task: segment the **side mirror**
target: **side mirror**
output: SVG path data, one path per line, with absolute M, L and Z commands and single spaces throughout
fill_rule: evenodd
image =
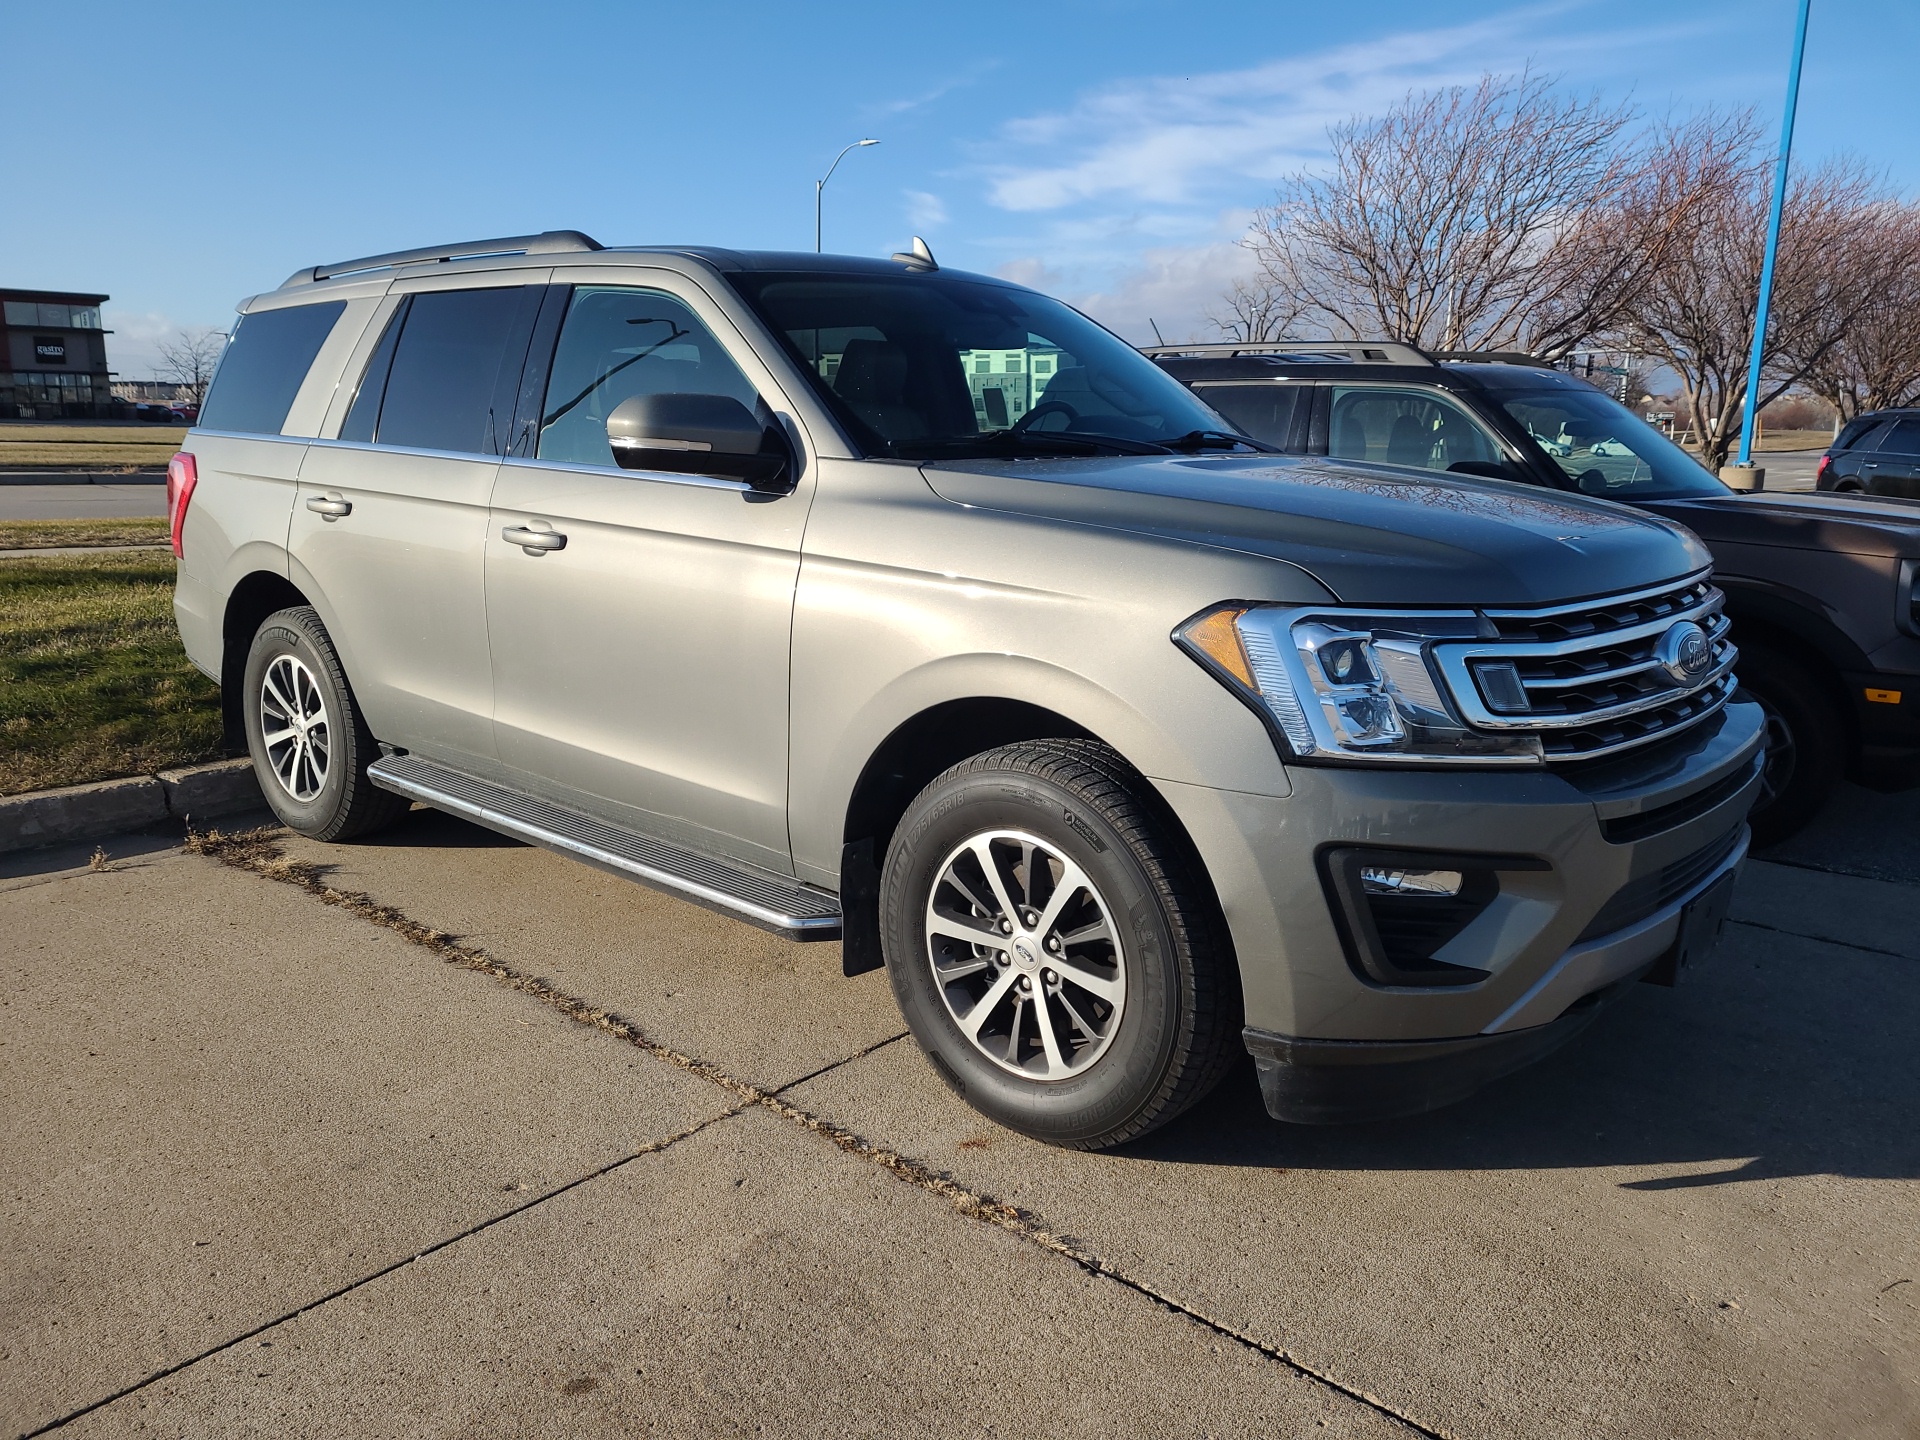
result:
M 733 397 L 707 394 L 670 393 L 632 396 L 615 407 L 605 425 L 615 462 L 622 468 L 720 477 L 744 481 L 757 490 L 783 491 L 792 487 L 787 440 L 772 426 L 763 426 L 746 406 Z

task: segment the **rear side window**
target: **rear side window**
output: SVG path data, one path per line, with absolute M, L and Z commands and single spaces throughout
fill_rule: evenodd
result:
M 525 286 L 463 291 L 424 292 L 411 296 L 394 352 L 378 414 L 376 437 L 378 444 L 466 453 L 500 453 L 511 421 L 513 398 L 542 287 Z
M 1262 382 L 1239 385 L 1204 385 L 1196 388 L 1202 399 L 1254 438 L 1284 449 L 1296 448 L 1289 443 L 1300 399 L 1312 395 L 1308 386 Z
M 1907 416 L 1898 420 L 1890 432 L 1881 439 L 1878 447 L 1880 451 L 1903 455 L 1920 455 L 1920 416 Z
M 278 434 L 312 363 L 346 306 L 343 300 L 250 313 L 240 320 L 225 351 L 197 422 L 202 428 L 250 434 Z

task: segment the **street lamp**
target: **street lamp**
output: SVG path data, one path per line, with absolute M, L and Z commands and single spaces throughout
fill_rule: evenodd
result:
M 859 140 L 845 147 L 836 157 L 825 176 L 816 182 L 816 253 L 820 253 L 822 248 L 821 204 L 824 187 L 845 155 L 855 148 L 861 148 L 875 145 L 880 142 L 876 139 L 869 138 Z

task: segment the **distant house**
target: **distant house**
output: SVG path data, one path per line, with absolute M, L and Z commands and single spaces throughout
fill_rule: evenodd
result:
M 4 318 L 5 369 L 0 371 L 0 417 L 25 419 L 104 418 L 114 413 L 100 308 L 107 295 L 0 288 L 0 318 Z

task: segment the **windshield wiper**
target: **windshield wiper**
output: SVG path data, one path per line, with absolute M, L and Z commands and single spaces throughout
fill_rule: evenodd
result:
M 940 450 L 957 452 L 956 459 L 969 452 L 982 457 L 1024 451 L 1045 455 L 1162 455 L 1171 453 L 1165 444 L 1120 437 L 1075 432 L 1037 431 L 1016 432 L 1008 430 L 978 436 L 903 443 L 898 450 L 917 452 Z
M 1197 429 L 1176 438 L 1162 442 L 1167 448 L 1178 451 L 1197 451 L 1205 449 L 1230 449 L 1244 446 L 1260 453 L 1281 453 L 1279 447 L 1243 434 L 1215 430 Z

